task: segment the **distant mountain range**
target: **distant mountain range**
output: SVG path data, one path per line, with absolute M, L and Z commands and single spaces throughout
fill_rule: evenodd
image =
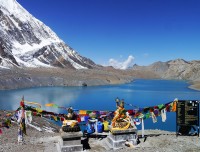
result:
M 173 60 L 165 62 L 160 62 L 162 61 L 156 62 L 148 66 L 142 66 L 134 65 L 132 69 L 133 70 L 138 71 L 149 71 L 153 72 L 159 77 L 165 79 L 175 79 L 192 80 L 199 81 L 200 79 L 200 61 L 195 61 L 197 60 L 191 61 L 186 61 L 182 59 L 175 59 L 177 60 Z
M 135 65 L 131 68 L 124 70 L 115 69 L 112 67 L 103 67 L 96 64 L 91 60 L 78 54 L 78 53 L 65 43 L 46 25 L 34 17 L 27 11 L 15 0 L 0 0 L 0 74 L 0 89 L 20 88 L 24 87 L 43 86 L 81 86 L 82 84 L 95 85 L 115 84 L 129 82 L 135 78 L 146 78 L 179 79 L 196 81 L 200 81 L 200 61 L 186 61 L 182 59 L 173 60 L 165 62 L 156 62 L 148 66 L 143 66 Z M 53 66 L 54 70 L 48 69 Z M 32 68 L 36 68 L 33 71 Z
M 50 28 L 40 21 L 34 17 L 26 10 L 15 0 L 0 0 L 0 68 L 23 67 L 57 67 L 79 69 L 90 69 L 98 66 L 94 62 L 87 58 L 80 55 L 74 50 L 69 46 L 62 41 Z

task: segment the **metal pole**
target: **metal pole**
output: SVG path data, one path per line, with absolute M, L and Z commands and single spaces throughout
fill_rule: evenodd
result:
M 177 106 L 178 108 L 178 103 L 177 101 L 176 108 L 176 137 L 178 137 L 178 127 L 177 126 L 178 124 L 177 119 L 178 121 L 178 117 L 177 114 L 178 116 L 178 111 Z
M 199 136 L 199 101 L 198 104 L 198 110 L 197 108 L 198 112 L 198 138 Z

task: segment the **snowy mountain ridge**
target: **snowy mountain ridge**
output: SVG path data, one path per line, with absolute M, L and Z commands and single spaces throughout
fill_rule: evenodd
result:
M 63 42 L 50 28 L 40 21 L 34 17 L 26 10 L 15 0 L 0 0 L 0 66 L 8 68 L 9 67 L 16 67 L 14 66 L 23 67 L 56 67 L 82 69 L 92 68 L 96 66 L 94 62 L 87 58 L 81 56 L 74 50 Z

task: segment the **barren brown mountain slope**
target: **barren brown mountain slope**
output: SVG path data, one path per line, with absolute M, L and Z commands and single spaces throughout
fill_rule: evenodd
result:
M 87 84 L 87 86 L 100 85 L 117 84 L 126 83 L 131 81 L 135 78 L 159 78 L 157 75 L 152 72 L 146 71 L 142 71 L 136 70 L 138 71 L 130 70 L 117 70 L 111 67 L 103 67 L 98 69 L 78 70 L 59 68 L 31 68 L 23 69 L 19 68 L 11 69 L 0 69 L 0 89 L 12 89 L 23 88 L 43 86 L 82 86 L 83 84 Z

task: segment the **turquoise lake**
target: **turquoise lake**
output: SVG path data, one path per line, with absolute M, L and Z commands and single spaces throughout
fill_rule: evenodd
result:
M 189 84 L 185 81 L 171 80 L 151 80 L 137 79 L 132 82 L 127 84 L 115 85 L 104 86 L 84 87 L 41 87 L 24 89 L 0 91 L 0 109 L 11 110 L 15 110 L 19 107 L 19 103 L 23 95 L 27 101 L 37 102 L 42 105 L 42 109 L 59 113 L 65 113 L 64 109 L 60 109 L 49 107 L 45 107 L 45 103 L 55 103 L 60 106 L 67 107 L 71 106 L 76 109 L 83 110 L 116 110 L 115 100 L 117 96 L 120 99 L 124 99 L 125 103 L 131 104 L 135 106 L 143 108 L 167 103 L 174 100 L 176 97 L 180 100 L 200 100 L 200 92 L 188 88 Z M 167 113 L 167 118 L 166 122 L 162 122 L 160 116 L 157 123 L 153 123 L 151 118 L 144 120 L 145 129 L 159 129 L 172 131 L 176 131 L 176 114 L 172 112 Z M 128 110 L 129 109 L 133 109 L 135 108 L 127 105 L 124 107 Z M 140 129 L 140 126 L 137 127 Z

